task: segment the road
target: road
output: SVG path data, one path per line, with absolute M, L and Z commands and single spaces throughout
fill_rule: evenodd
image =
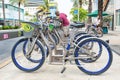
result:
M 14 38 L 0 41 L 0 62 L 3 61 L 3 60 L 8 58 L 9 56 L 10 58 L 12 48 L 17 41 L 21 38 L 23 37 L 17 37 L 19 38 Z

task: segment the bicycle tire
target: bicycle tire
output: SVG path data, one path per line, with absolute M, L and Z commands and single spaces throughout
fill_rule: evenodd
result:
M 56 45 L 59 43 L 59 40 L 57 36 L 55 35 L 57 34 L 52 33 L 51 35 L 52 37 L 55 41 Z
M 85 66 L 84 68 L 79 61 L 79 59 L 75 59 L 75 62 L 79 69 L 83 72 L 89 75 L 98 75 L 103 73 L 109 69 L 112 63 L 113 57 L 111 49 L 109 45 L 104 41 L 100 39 L 96 38 L 90 38 L 86 39 L 78 44 L 79 47 L 82 47 L 86 42 L 95 41 L 93 42 L 98 42 L 103 46 L 104 46 L 108 53 L 108 60 L 106 64 L 105 63 L 105 67 L 104 65 L 101 69 L 94 71 L 86 69 L 85 70 Z M 76 47 L 74 53 L 74 57 L 78 57 L 80 55 L 78 53 L 79 49 L 80 48 Z M 91 65 L 92 67 L 94 66 L 92 65 Z M 87 63 L 86 62 L 86 64 L 87 64 Z M 89 64 L 89 63 L 88 62 L 88 64 Z
M 94 62 L 99 58 L 102 52 L 102 46 L 99 42 L 98 45 L 99 45 L 99 49 L 98 53 L 99 51 L 98 55 L 97 55 L 95 60 L 91 60 L 93 59 L 90 60 L 80 59 L 82 61 L 87 63 Z M 90 37 L 94 37 L 92 35 L 86 34 L 81 36 L 76 40 L 76 42 L 74 43 L 78 44 L 76 43 L 81 43 L 79 42 L 86 38 Z M 92 49 L 92 48 L 94 44 L 93 43 L 89 46 L 91 47 L 87 47 L 88 50 Z
M 86 34 L 88 33 L 85 32 L 79 32 L 75 34 L 74 40 L 79 36 Z
M 17 62 L 17 59 L 15 55 L 18 54 L 14 51 L 16 51 L 16 49 L 19 45 L 19 44 L 28 40 L 28 38 L 23 38 L 21 39 L 15 43 L 15 44 L 12 49 L 11 56 L 13 62 L 17 68 L 23 71 L 28 72 L 32 72 L 38 70 L 43 64 L 45 60 L 45 55 L 44 50 L 42 46 L 39 42 L 40 41 L 36 41 L 36 43 L 41 51 L 42 58 L 41 59 L 39 63 L 37 64 L 39 65 L 34 66 L 36 67 L 30 68 L 29 69 L 22 66 Z M 24 54 L 24 53 L 23 52 L 23 54 Z M 24 57 L 25 57 L 25 56 L 24 55 Z
M 97 31 L 96 33 L 96 37 L 100 37 L 98 38 L 103 37 L 103 31 L 104 30 L 100 29 L 101 33 L 100 31 L 100 35 Z

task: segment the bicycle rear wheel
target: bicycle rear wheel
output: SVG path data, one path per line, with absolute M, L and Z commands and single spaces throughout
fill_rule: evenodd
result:
M 112 52 L 108 44 L 102 40 L 97 38 L 89 38 L 87 39 L 86 39 L 83 41 L 79 43 L 78 44 L 79 47 L 76 47 L 75 50 L 74 55 L 76 59 L 75 58 L 75 62 L 80 70 L 87 74 L 92 75 L 98 75 L 103 73 L 108 70 L 111 65 L 113 57 L 112 54 Z M 82 59 L 86 59 L 84 58 L 89 59 L 93 59 L 95 58 L 96 60 L 96 54 L 98 54 L 98 50 L 100 50 L 97 48 L 101 47 L 99 45 L 100 43 L 102 47 L 102 51 L 100 56 L 96 61 L 91 63 L 87 63 L 83 61 L 80 60 Z M 92 49 L 90 50 L 86 49 L 84 46 L 89 43 L 91 42 L 95 44 L 94 45 Z M 89 54 L 91 55 L 88 55 Z
M 103 31 L 100 27 L 100 30 L 96 32 L 96 36 L 99 37 L 103 37 Z
M 96 61 L 101 55 L 102 51 L 102 46 L 99 42 L 98 44 L 99 48 L 98 46 L 98 51 L 95 53 L 93 54 L 96 54 L 96 58 L 92 59 L 93 58 L 85 59 L 79 59 L 84 62 L 88 62 L 88 63 Z M 78 40 L 77 38 L 75 42 L 76 44 L 79 43 L 81 42 L 79 41 L 83 41 L 81 40 L 86 39 L 90 37 L 94 37 L 88 34 L 84 34 L 86 35 L 83 35 L 79 37 L 78 36 Z M 90 43 L 85 43 L 87 44 L 83 46 L 87 48 L 87 50 L 91 50 L 93 48 L 94 44 L 93 42 L 88 42 Z M 97 44 L 97 43 L 96 42 L 96 44 Z
M 51 35 L 54 40 L 57 46 L 58 43 L 59 45 L 59 40 L 56 34 L 52 33 Z
M 43 64 L 45 60 L 45 55 L 43 46 L 41 45 L 39 41 L 36 41 L 35 44 L 36 45 L 38 46 L 38 50 L 37 51 L 33 48 L 32 52 L 28 55 L 26 57 L 26 55 L 23 51 L 23 46 L 26 41 L 27 43 L 29 39 L 28 38 L 24 38 L 22 39 L 21 39 L 13 46 L 11 55 L 13 63 L 14 63 L 16 67 L 23 71 L 30 72 L 38 70 Z M 32 45 L 32 43 L 28 45 L 25 46 L 27 47 L 26 50 L 27 53 Z M 40 62 L 34 62 L 31 60 L 38 61 Z
M 74 39 L 74 40 L 78 38 L 76 37 L 82 36 L 80 35 L 88 34 L 85 32 L 79 32 L 75 34 Z

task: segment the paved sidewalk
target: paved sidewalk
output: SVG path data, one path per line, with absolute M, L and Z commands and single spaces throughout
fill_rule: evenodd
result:
M 67 67 L 66 71 L 62 74 L 60 73 L 62 69 L 62 66 L 56 65 L 48 65 L 48 63 L 46 63 L 38 70 L 34 72 L 30 73 L 28 73 L 21 71 L 17 68 L 16 67 L 12 62 L 11 59 L 7 60 L 6 63 L 1 64 L 3 65 L 7 63 L 7 64 L 9 64 L 4 67 L 0 69 L 0 78 L 1 76 L 0 80 L 119 80 L 120 78 L 120 56 L 113 52 L 113 61 L 111 67 L 104 73 L 100 75 L 95 76 L 91 76 L 86 74 L 81 71 L 75 66 L 73 66 L 67 65 Z M 106 33 L 102 39 L 106 40 L 109 39 L 110 41 L 110 45 L 120 45 L 120 32 L 116 32 L 116 33 L 112 31 L 110 31 L 107 35 Z
M 119 55 L 120 55 L 120 31 L 109 31 L 109 33 L 108 34 L 104 34 L 103 39 L 103 40 L 107 40 L 108 39 L 109 40 L 109 44 L 111 47 L 111 49 Z
M 15 66 L 12 62 L 8 64 L 8 65 L 1 69 L 0 70 L 0 74 L 1 78 L 0 80 L 116 80 L 120 79 L 120 58 L 117 54 L 113 53 L 113 62 L 109 70 L 102 74 L 101 75 L 93 76 L 88 75 L 79 70 L 76 66 L 70 66 L 68 65 L 66 70 L 62 75 L 60 72 L 62 68 L 62 66 L 56 65 L 49 65 L 46 63 L 38 70 L 34 72 L 30 73 L 28 73 L 21 71 L 17 68 Z

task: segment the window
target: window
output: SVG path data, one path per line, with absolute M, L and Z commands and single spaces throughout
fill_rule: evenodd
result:
M 5 8 L 8 8 L 8 6 L 9 5 L 5 4 Z
M 118 10 L 116 10 L 116 26 L 120 26 L 120 9 Z
M 24 9 L 20 9 L 20 12 L 24 13 Z
M 18 8 L 16 7 L 13 8 L 15 9 L 13 10 L 18 11 Z
M 0 2 L 0 7 L 1 9 L 2 5 Z

